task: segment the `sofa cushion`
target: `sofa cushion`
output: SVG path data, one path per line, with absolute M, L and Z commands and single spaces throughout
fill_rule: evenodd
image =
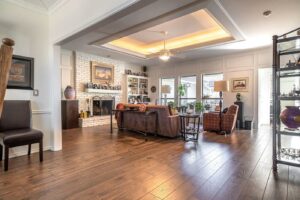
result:
M 0 132 L 0 138 L 2 138 L 4 144 L 9 146 L 10 147 L 18 146 L 27 144 L 31 142 L 38 142 L 43 138 L 43 134 L 41 131 L 33 129 L 17 129 L 15 130 L 11 130 L 3 132 Z

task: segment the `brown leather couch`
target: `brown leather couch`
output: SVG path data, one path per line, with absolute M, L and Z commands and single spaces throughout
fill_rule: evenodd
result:
M 222 113 L 221 118 L 221 119 L 220 119 L 219 112 L 204 113 L 203 116 L 203 127 L 204 131 L 225 131 L 226 133 L 230 133 L 235 129 L 237 117 L 238 110 L 238 106 L 236 105 L 231 105 L 226 113 Z M 220 125 L 220 120 L 221 120 L 221 128 Z
M 118 123 L 119 128 L 126 128 L 124 129 L 135 131 L 147 133 L 151 133 L 163 136 L 170 137 L 177 137 L 179 134 L 179 119 L 178 115 L 171 115 L 168 106 L 147 105 L 145 111 L 139 111 L 139 106 L 130 104 L 125 105 L 125 109 L 131 109 L 133 110 L 125 111 L 121 115 L 117 115 L 117 121 L 121 122 L 123 123 Z

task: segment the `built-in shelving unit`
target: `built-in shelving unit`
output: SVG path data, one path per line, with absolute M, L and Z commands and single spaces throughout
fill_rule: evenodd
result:
M 148 98 L 149 86 L 148 79 L 147 77 L 130 75 L 125 75 L 126 85 L 126 90 L 125 95 L 126 93 L 126 99 L 128 103 L 132 103 L 136 101 L 145 102 L 146 104 Z
M 284 60 L 283 57 L 286 56 L 298 57 L 300 52 L 300 34 L 300 28 L 294 30 L 280 36 L 273 36 L 273 114 L 274 118 L 273 119 L 273 170 L 277 172 L 277 164 L 282 164 L 300 167 L 300 156 L 286 154 L 286 150 L 291 148 L 287 146 L 282 147 L 282 136 L 295 137 L 300 136 L 300 130 L 296 129 L 290 129 L 286 127 L 281 121 L 279 116 L 282 110 L 284 109 L 283 104 L 286 104 L 288 102 L 293 105 L 300 105 L 300 94 L 294 93 L 287 91 L 281 91 L 281 85 L 286 81 L 292 82 L 296 80 L 299 82 L 298 76 L 300 79 L 300 64 L 296 58 L 292 64 L 289 59 L 289 63 L 283 64 L 280 62 Z M 296 148 L 290 151 L 299 151 Z

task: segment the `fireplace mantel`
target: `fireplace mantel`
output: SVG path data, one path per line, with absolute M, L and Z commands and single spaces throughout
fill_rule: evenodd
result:
M 87 88 L 86 87 L 85 92 L 90 93 L 106 94 L 120 94 L 121 92 L 121 90 L 114 90 L 98 89 Z

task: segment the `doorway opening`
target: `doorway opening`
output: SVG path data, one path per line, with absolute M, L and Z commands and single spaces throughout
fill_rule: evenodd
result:
M 272 68 L 262 68 L 258 70 L 258 126 L 263 126 L 267 125 L 267 126 L 271 125 L 273 116 L 272 115 Z

